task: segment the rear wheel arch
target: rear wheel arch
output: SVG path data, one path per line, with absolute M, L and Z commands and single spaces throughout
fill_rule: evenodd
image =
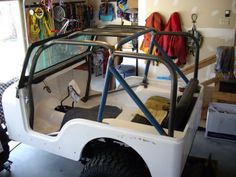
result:
M 125 143 L 111 138 L 98 138 L 90 141 L 85 145 L 81 153 L 81 157 L 80 159 L 83 164 L 85 164 L 91 159 L 98 154 L 108 151 L 122 151 L 130 155 L 134 159 L 140 163 L 147 172 L 149 177 L 150 175 L 151 177 L 149 169 L 147 165 L 139 153 L 134 149 Z

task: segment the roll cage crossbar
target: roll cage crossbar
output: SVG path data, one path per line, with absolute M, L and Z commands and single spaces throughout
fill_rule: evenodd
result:
M 147 85 L 147 81 L 150 64 L 151 61 L 157 61 L 162 63 L 166 66 L 169 71 L 171 75 L 170 113 L 168 124 L 168 136 L 174 137 L 174 125 L 176 104 L 177 90 L 177 72 L 183 80 L 188 84 L 189 81 L 179 68 L 175 64 L 155 40 L 155 35 L 174 35 L 188 37 L 192 38 L 195 43 L 197 49 L 196 51 L 195 62 L 194 79 L 197 80 L 198 74 L 199 52 L 199 45 L 197 39 L 192 35 L 188 33 L 180 32 L 158 32 L 151 28 L 142 27 L 138 26 L 137 27 L 129 26 L 110 25 L 94 29 L 87 29 L 83 31 L 80 31 L 65 35 L 59 36 L 42 41 L 36 43 L 31 46 L 27 52 L 22 74 L 19 83 L 19 88 L 23 88 L 27 84 L 29 100 L 30 110 L 30 115 L 29 120 L 31 128 L 33 127 L 34 115 L 34 109 L 32 89 L 32 85 L 34 78 L 35 71 L 37 62 L 41 53 L 46 49 L 51 46 L 57 44 L 65 44 L 87 46 L 89 51 L 82 53 L 81 58 L 91 54 L 92 47 L 99 46 L 108 49 L 110 55 L 109 60 L 108 67 L 105 79 L 105 84 L 104 89 L 102 95 L 101 102 L 97 119 L 98 122 L 102 122 L 103 118 L 103 112 L 107 97 L 108 93 L 110 80 L 112 75 L 118 80 L 125 90 L 143 112 L 149 121 L 161 135 L 167 135 L 167 134 L 156 120 L 129 86 L 126 82 L 120 75 L 117 71 L 114 66 L 114 59 L 117 57 L 125 57 L 142 59 L 147 60 L 147 64 L 145 70 L 143 81 L 143 83 Z M 152 37 L 151 42 L 149 48 L 149 54 L 134 53 L 130 52 L 125 52 L 121 51 L 124 44 L 141 36 L 148 33 L 152 33 Z M 96 39 L 97 36 L 101 36 L 124 37 L 120 41 L 116 46 L 111 45 L 105 42 L 99 41 L 87 40 L 79 41 L 73 40 L 73 38 L 82 35 L 90 35 L 94 37 L 91 39 Z M 27 66 L 28 66 L 29 58 L 32 52 L 35 47 L 39 47 L 36 52 L 33 58 L 30 69 L 28 79 L 25 75 Z M 151 55 L 154 46 L 159 50 L 163 58 Z
M 108 70 L 106 75 L 104 88 L 100 106 L 97 120 L 102 123 L 103 116 L 103 112 L 105 105 L 106 100 L 108 93 L 109 86 L 111 78 L 111 74 L 113 74 L 123 87 L 124 89 L 143 112 L 149 121 L 161 135 L 167 135 L 166 133 L 161 126 L 155 119 L 131 88 L 129 86 L 126 82 L 120 75 L 116 69 L 115 70 L 113 59 L 117 56 L 133 58 L 137 58 L 147 60 L 157 61 L 163 63 L 168 69 L 171 75 L 171 86 L 170 107 L 170 113 L 169 130 L 168 134 L 173 137 L 173 132 L 174 118 L 174 113 L 176 105 L 177 87 L 177 76 L 174 67 L 171 65 L 169 60 L 164 60 L 158 57 L 151 55 L 144 54 L 140 54 L 128 52 L 114 51 L 109 61 L 109 63 Z

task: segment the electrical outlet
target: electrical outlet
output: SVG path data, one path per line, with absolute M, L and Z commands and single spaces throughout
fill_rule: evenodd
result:
M 221 17 L 219 21 L 219 24 L 222 25 L 230 25 L 231 24 L 231 20 L 230 17 Z

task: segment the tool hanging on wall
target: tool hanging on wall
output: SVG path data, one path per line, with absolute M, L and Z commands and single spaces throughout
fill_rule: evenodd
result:
M 127 1 L 129 0 L 117 0 L 117 5 L 120 10 L 123 11 L 123 12 L 127 10 L 128 8 Z
M 191 16 L 193 27 L 192 25 L 192 29 L 188 31 L 188 32 L 196 37 L 199 43 L 200 48 L 201 47 L 203 42 L 203 37 L 199 31 L 197 31 L 196 26 L 198 15 L 194 13 Z M 187 41 L 188 52 L 194 56 L 195 55 L 196 45 L 192 38 L 188 38 Z
M 109 1 L 103 1 L 105 2 L 101 4 L 99 8 L 99 20 L 104 21 L 113 21 L 116 17 L 115 12 L 115 8 L 113 4 L 108 2 Z
M 55 6 L 53 9 L 54 20 L 55 30 L 55 31 L 57 35 L 64 33 L 68 25 L 67 19 L 65 18 L 66 14 L 64 8 L 63 9 L 62 5 L 57 5 L 59 6 Z
M 124 19 L 127 19 L 125 20 L 129 19 L 129 14 L 125 13 L 125 12 L 128 8 L 127 4 L 127 0 L 117 0 L 117 4 L 116 2 L 117 6 L 117 15 L 120 19 L 121 17 L 121 25 L 125 24 L 124 23 Z
M 40 7 L 39 7 L 35 9 L 35 15 L 38 21 L 39 26 L 40 30 L 40 35 L 39 33 L 40 37 L 39 35 L 40 40 L 41 40 L 45 39 L 54 35 L 53 31 L 52 33 L 52 28 L 51 26 L 52 22 L 52 18 L 49 11 L 48 10 L 44 8 L 44 9 Z
M 49 8 L 51 3 L 51 1 L 47 1 L 43 0 L 45 1 L 40 1 L 40 5 L 39 3 L 36 7 L 29 9 L 29 11 L 27 13 L 27 18 L 29 26 L 29 32 L 30 42 L 34 42 L 36 41 L 45 39 L 54 35 L 53 31 L 52 33 L 52 29 L 53 23 L 51 13 Z
M 92 5 L 86 5 L 86 1 L 80 0 L 65 2 L 62 0 L 53 1 L 55 0 L 38 0 L 38 2 L 24 6 L 28 8 L 26 12 L 27 28 L 29 39 L 29 43 L 31 43 L 56 35 L 62 34 L 69 31 L 76 31 L 82 29 L 87 28 L 91 26 L 91 21 L 93 18 L 93 9 L 94 9 Z
M 81 1 L 65 2 L 60 5 L 60 3 L 53 7 L 54 20 L 55 30 L 57 34 L 61 34 L 70 31 L 77 31 L 82 29 L 91 27 L 91 21 L 93 18 L 93 6 L 91 5 L 87 5 L 85 1 L 79 0 Z
M 57 6 L 56 5 L 53 9 L 54 15 L 54 20 L 59 21 L 57 22 L 61 22 L 65 19 L 66 13 L 65 15 L 65 11 L 61 5 Z
M 30 40 L 35 41 L 39 40 L 39 36 L 40 30 L 39 26 L 37 22 L 37 19 L 34 13 L 34 10 L 30 9 L 27 14 L 27 20 L 29 21 L 28 23 L 30 27 L 29 28 L 29 36 Z
M 79 21 L 80 19 L 76 16 L 75 11 L 75 4 L 68 4 L 66 5 L 61 6 L 59 5 L 54 7 L 53 9 L 54 19 L 55 31 L 57 35 L 63 34 L 69 31 L 74 31 L 79 30 Z
M 41 7 L 37 7 L 39 8 L 36 8 L 34 12 L 36 12 L 34 14 L 38 22 L 39 28 L 40 30 L 39 35 L 39 39 L 42 40 L 44 39 L 44 34 L 45 32 L 43 26 L 42 19 L 44 15 L 44 12 L 42 8 Z

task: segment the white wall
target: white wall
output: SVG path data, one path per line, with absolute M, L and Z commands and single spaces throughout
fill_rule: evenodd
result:
M 139 25 L 145 25 L 145 19 L 153 12 L 157 12 L 161 13 L 166 21 L 172 13 L 176 11 L 180 13 L 182 20 L 182 28 L 185 30 L 191 29 L 192 24 L 191 17 L 191 13 L 198 13 L 197 28 L 201 33 L 204 37 L 204 41 L 200 53 L 200 59 L 203 59 L 216 53 L 216 46 L 227 45 L 234 45 L 234 37 L 236 25 L 236 0 L 213 0 L 215 1 L 209 0 L 149 0 L 143 1 L 139 0 Z M 214 71 L 214 66 L 208 66 L 210 67 L 200 70 L 199 75 L 201 81 L 208 79 Z M 231 17 L 227 19 L 224 16 L 225 10 L 231 10 Z M 194 63 L 192 57 L 188 57 L 188 64 Z M 162 69 L 159 73 L 163 73 Z

